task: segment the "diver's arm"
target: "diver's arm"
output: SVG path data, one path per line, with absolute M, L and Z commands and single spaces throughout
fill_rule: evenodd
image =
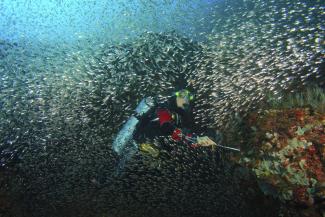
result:
M 208 137 L 206 136 L 198 136 L 190 131 L 186 129 L 184 129 L 178 128 L 171 123 L 165 123 L 162 127 L 165 132 L 172 137 L 173 140 L 178 142 L 181 141 L 189 145 L 190 147 L 195 148 L 200 146 L 205 147 L 207 147 L 217 145 L 215 142 Z
M 176 127 L 173 121 L 172 115 L 171 114 L 168 109 L 159 109 L 157 112 L 158 117 L 160 125 L 162 132 L 166 135 L 171 135 L 171 136 L 173 140 L 178 142 L 180 141 L 185 143 L 194 148 L 194 147 L 203 146 L 211 146 L 216 145 L 216 143 L 206 136 L 199 137 L 192 132 L 186 129 Z
M 160 126 L 162 131 L 165 135 L 170 135 L 173 141 L 178 142 L 183 142 L 193 148 L 200 146 L 197 142 L 198 140 L 196 139 L 200 137 L 198 137 L 193 133 L 186 129 L 182 129 L 177 127 L 171 122 L 165 122 Z
M 185 134 L 182 129 L 176 127 L 173 120 L 171 112 L 167 109 L 163 108 L 161 108 L 156 111 L 158 118 L 160 127 L 162 132 L 166 135 L 170 135 L 174 141 L 183 141 L 187 143 L 190 142 L 184 138 L 191 135 L 185 135 Z

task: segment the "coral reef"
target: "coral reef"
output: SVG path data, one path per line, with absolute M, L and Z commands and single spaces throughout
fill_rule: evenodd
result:
M 312 207 L 316 211 L 323 202 L 325 198 L 325 174 L 324 170 L 325 156 L 325 113 L 316 112 L 308 108 L 282 108 L 280 109 L 272 109 L 264 111 L 263 114 L 251 114 L 246 121 L 251 130 L 250 138 L 241 156 L 233 159 L 243 165 L 251 169 L 258 179 L 261 190 L 267 195 L 271 195 L 279 199 L 283 202 L 304 207 Z

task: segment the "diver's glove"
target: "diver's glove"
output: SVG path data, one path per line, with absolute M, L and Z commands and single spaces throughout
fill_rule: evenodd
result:
M 182 141 L 186 143 L 191 147 L 194 148 L 202 146 L 203 147 L 213 147 L 218 145 L 213 141 L 213 140 L 206 136 L 199 137 L 193 133 L 186 133 L 186 130 L 178 129 L 180 128 L 175 128 L 175 129 L 172 134 L 172 139 L 175 141 Z
M 197 136 L 196 139 L 196 141 L 191 143 L 190 147 L 194 148 L 203 147 L 211 147 L 212 149 L 216 149 L 214 148 L 218 145 L 215 142 L 208 137 L 207 136 L 203 136 L 201 137 Z
M 211 146 L 215 146 L 217 145 L 213 140 L 206 136 L 201 136 L 203 137 L 197 137 L 197 145 L 200 146 L 207 147 Z
M 205 147 L 210 147 L 213 149 L 211 150 L 216 150 L 217 146 L 218 147 L 229 150 L 240 152 L 240 149 L 227 146 L 221 145 L 216 143 L 208 137 L 206 136 L 202 136 L 204 137 L 197 137 L 197 143 L 192 145 L 195 145 L 195 147 L 200 147 L 198 146 Z

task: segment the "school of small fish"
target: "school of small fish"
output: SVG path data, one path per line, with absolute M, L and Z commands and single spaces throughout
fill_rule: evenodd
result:
M 325 87 L 324 59 L 325 45 L 325 7 L 321 0 L 310 1 L 294 0 L 232 0 L 220 2 L 214 9 L 210 23 L 213 27 L 211 31 L 200 34 L 205 39 L 200 41 L 178 34 L 177 30 L 170 32 L 145 32 L 134 40 L 118 44 L 83 41 L 74 45 L 62 44 L 49 45 L 41 42 L 32 44 L 25 43 L 19 44 L 0 41 L 0 192 L 15 209 L 2 211 L 4 216 L 23 216 L 23 212 L 31 216 L 224 216 L 275 216 L 278 207 L 261 205 L 257 207 L 252 198 L 262 195 L 255 186 L 243 186 L 242 181 L 250 179 L 243 169 L 233 168 L 219 151 L 215 152 L 205 149 L 192 150 L 178 146 L 166 138 L 172 147 L 170 152 L 164 151 L 156 159 L 139 153 L 129 162 L 123 174 L 117 177 L 113 175 L 118 157 L 110 149 L 114 137 L 140 101 L 147 96 L 157 96 L 163 100 L 177 90 L 186 87 L 194 93 L 193 116 L 197 125 L 222 131 L 231 126 L 238 117 L 242 117 L 249 112 L 263 109 L 263 103 L 269 93 L 280 97 L 283 91 L 298 91 L 302 87 L 313 84 Z M 270 215 L 264 214 L 265 210 L 273 210 Z

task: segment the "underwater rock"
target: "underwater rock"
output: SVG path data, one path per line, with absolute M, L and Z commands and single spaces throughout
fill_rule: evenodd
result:
M 325 182 L 325 172 L 323 160 L 323 145 L 320 141 L 323 135 L 325 127 L 323 120 L 324 114 L 316 113 L 311 113 L 309 109 L 297 108 L 295 109 L 279 109 L 267 110 L 257 115 L 252 113 L 252 119 L 248 118 L 247 121 L 249 127 L 255 126 L 256 131 L 251 131 L 251 139 L 247 141 L 249 145 L 243 148 L 244 152 L 243 156 L 234 160 L 251 169 L 255 174 L 259 182 L 267 184 L 271 186 L 260 188 L 266 195 L 271 195 L 279 199 L 284 202 L 290 202 L 305 207 L 313 207 L 315 216 L 318 212 L 320 198 L 323 198 L 323 188 L 318 186 L 322 186 Z

